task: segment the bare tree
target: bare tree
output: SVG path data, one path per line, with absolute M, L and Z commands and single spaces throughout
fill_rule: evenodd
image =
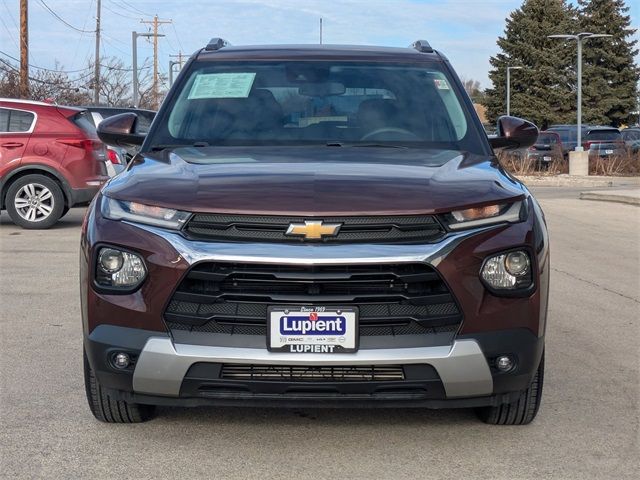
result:
M 484 97 L 484 91 L 480 87 L 480 82 L 476 80 L 463 77 L 461 81 L 467 93 L 474 103 L 481 103 L 481 101 Z

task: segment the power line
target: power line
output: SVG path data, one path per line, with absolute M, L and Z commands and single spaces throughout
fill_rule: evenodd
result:
M 142 11 L 136 7 L 123 0 L 119 0 L 117 3 L 116 0 L 111 0 L 111 2 L 119 6 L 119 8 L 122 8 L 129 11 L 129 12 L 133 12 L 146 16 L 152 16 L 152 14 L 145 12 Z
M 29 76 L 28 79 L 38 83 L 45 84 L 60 87 L 61 86 L 57 83 L 36 78 Z M 71 82 L 77 82 L 86 79 L 93 75 L 92 71 L 91 73 L 74 79 L 68 78 L 67 77 L 66 81 Z M 3 63 L 6 67 L 15 72 L 19 74 L 19 70 L 6 61 L 0 58 L 0 63 Z M 65 88 L 64 86 L 60 88 Z
M 64 24 L 70 28 L 79 32 L 84 33 L 95 33 L 95 30 L 89 31 L 77 28 L 69 23 L 61 17 L 44 2 L 44 0 L 38 0 L 39 3 L 57 19 Z
M 175 22 L 170 25 L 172 26 L 178 42 L 180 49 L 181 52 L 184 51 L 184 48 L 182 44 L 176 28 L 175 26 Z
M 41 70 L 58 73 L 65 73 L 65 74 L 81 72 L 85 71 L 92 67 L 86 67 L 81 69 L 75 70 L 59 70 L 46 68 L 31 64 L 28 63 L 29 67 Z M 19 59 L 8 54 L 6 52 L 0 51 L 0 55 L 1 54 L 19 63 Z
M 110 7 L 105 4 L 105 5 L 102 6 L 107 10 L 121 17 L 129 18 L 130 19 L 138 20 L 142 19 L 140 17 L 136 17 L 129 15 L 127 15 L 121 12 L 119 12 L 110 8 Z

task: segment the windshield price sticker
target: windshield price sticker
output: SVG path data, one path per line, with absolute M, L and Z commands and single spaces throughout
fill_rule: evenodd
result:
M 434 81 L 435 86 L 440 90 L 449 90 L 450 88 L 446 80 L 444 79 L 439 79 L 435 78 Z
M 198 74 L 195 80 L 188 95 L 188 99 L 232 98 L 247 98 L 254 82 L 256 73 L 228 73 Z
M 289 307 L 273 307 L 269 308 L 268 346 L 269 350 L 294 353 L 342 353 L 353 352 L 357 350 L 357 308 L 342 308 L 318 306 L 312 307 L 291 306 Z

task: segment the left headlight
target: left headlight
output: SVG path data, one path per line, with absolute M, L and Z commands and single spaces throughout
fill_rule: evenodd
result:
M 187 212 L 174 209 L 147 205 L 128 201 L 114 199 L 103 195 L 101 203 L 101 214 L 106 218 L 113 220 L 124 220 L 172 229 L 179 230 L 186 222 L 191 214 Z
M 98 252 L 95 279 L 97 285 L 102 287 L 126 290 L 131 290 L 139 286 L 146 276 L 147 271 L 142 258 L 135 254 L 110 247 L 102 247 Z

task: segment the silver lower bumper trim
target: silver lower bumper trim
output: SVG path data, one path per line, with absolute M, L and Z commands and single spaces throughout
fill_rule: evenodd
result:
M 196 362 L 287 365 L 379 365 L 402 364 L 429 364 L 435 368 L 443 383 L 447 398 L 482 396 L 491 394 L 493 389 L 492 377 L 485 357 L 478 343 L 473 340 L 456 340 L 452 346 L 424 347 L 414 348 L 361 350 L 352 354 L 295 354 L 270 352 L 264 349 L 175 344 L 168 338 L 153 337 L 148 340 L 137 361 L 133 377 L 133 388 L 136 393 L 170 396 L 178 396 L 182 382 L 189 368 Z

